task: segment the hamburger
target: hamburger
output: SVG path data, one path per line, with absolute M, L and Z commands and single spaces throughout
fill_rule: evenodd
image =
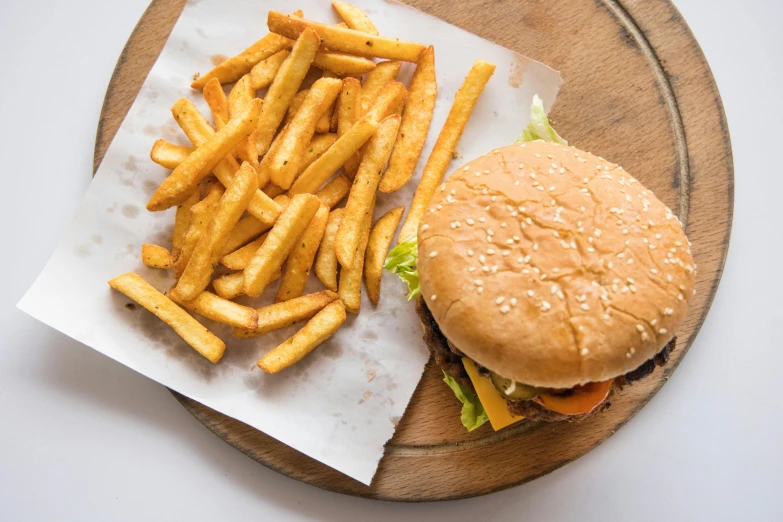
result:
M 621 166 L 568 145 L 549 125 L 539 100 L 534 101 L 534 120 L 517 143 L 494 150 L 456 169 L 438 189 L 418 227 L 418 236 L 406 239 L 391 251 L 385 266 L 407 281 L 425 332 L 424 338 L 446 381 L 463 403 L 462 422 L 470 430 L 489 420 L 496 431 L 523 418 L 544 421 L 580 420 L 605 408 L 612 394 L 652 372 L 656 365 L 665 364 L 674 345 L 674 334 L 686 312 L 694 287 L 695 267 L 689 243 L 675 214 Z

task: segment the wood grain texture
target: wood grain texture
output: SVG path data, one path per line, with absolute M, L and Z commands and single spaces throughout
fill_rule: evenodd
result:
M 387 500 L 422 501 L 462 498 L 501 490 L 539 477 L 575 459 L 597 446 L 629 420 L 671 376 L 698 332 L 717 289 L 728 247 L 733 206 L 733 165 L 727 125 L 718 92 L 708 66 L 692 34 L 674 6 L 668 0 L 463 0 L 406 0 L 414 7 L 548 64 L 562 72 L 565 81 L 550 116 L 557 130 L 576 146 L 616 161 L 650 188 L 685 221 L 698 267 L 697 293 L 684 324 L 678 329 L 679 343 L 669 364 L 616 396 L 608 410 L 581 423 L 520 423 L 496 433 L 487 425 L 468 435 L 459 422 L 459 404 L 441 380 L 440 371 L 430 363 L 369 488 L 307 457 L 264 434 L 178 394 L 173 394 L 196 418 L 226 442 L 265 465 L 297 480 L 340 493 Z M 96 168 L 148 73 L 184 5 L 184 0 L 154 0 L 139 22 L 121 56 L 106 95 L 95 146 Z

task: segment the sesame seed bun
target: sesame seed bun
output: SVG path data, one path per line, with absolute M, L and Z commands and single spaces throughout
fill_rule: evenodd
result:
M 530 385 L 553 388 L 568 388 L 580 384 L 606 380 L 629 372 L 659 352 L 673 336 L 685 313 L 694 288 L 695 268 L 688 241 L 677 218 L 659 199 L 619 166 L 573 147 L 538 141 L 499 148 L 457 169 L 437 191 L 419 227 L 419 271 L 422 296 L 444 334 L 461 352 L 483 366 L 503 376 Z

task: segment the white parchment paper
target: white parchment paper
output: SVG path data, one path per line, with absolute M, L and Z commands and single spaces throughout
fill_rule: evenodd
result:
M 19 308 L 52 327 L 139 372 L 222 413 L 242 421 L 365 484 L 370 484 L 384 449 L 419 380 L 428 356 L 413 306 L 405 300 L 405 286 L 390 274 L 384 274 L 381 304 L 375 308 L 364 296 L 360 316 L 350 315 L 344 328 L 300 363 L 276 376 L 253 370 L 255 360 L 295 332 L 297 326 L 250 340 L 234 340 L 225 326 L 203 321 L 229 344 L 225 355 L 216 366 L 200 356 L 159 320 L 138 306 L 131 310 L 128 298 L 110 290 L 107 280 L 134 270 L 162 291 L 174 283 L 167 271 L 148 269 L 139 261 L 142 242 L 169 246 L 174 210 L 151 214 L 144 209 L 147 200 L 168 172 L 148 160 L 151 147 L 157 137 L 187 145 L 169 110 L 178 97 L 189 97 L 208 115 L 202 96 L 188 87 L 195 71 L 208 72 L 213 58 L 236 54 L 266 34 L 267 10 L 290 11 L 300 7 L 308 18 L 334 23 L 338 21 L 327 0 L 199 0 L 192 0 L 185 8 L 168 41 L 112 143 L 75 216 L 45 268 L 19 304 Z M 537 92 L 549 108 L 557 93 L 561 76 L 550 68 L 403 5 L 383 0 L 356 1 L 372 18 L 381 34 L 435 45 L 439 94 L 429 138 L 417 170 L 417 179 L 448 112 L 456 91 L 476 58 L 497 64 L 497 70 L 480 99 L 457 150 L 466 160 L 513 141 L 528 122 L 531 98 Z M 393 206 L 409 204 L 415 187 L 414 181 L 401 191 L 378 199 L 376 218 Z M 406 63 L 399 78 L 407 84 L 414 67 Z M 245 302 L 256 305 L 272 302 L 274 289 L 261 300 Z M 321 289 L 313 276 L 307 292 Z M 73 172 L 72 176 L 87 176 L 88 172 Z

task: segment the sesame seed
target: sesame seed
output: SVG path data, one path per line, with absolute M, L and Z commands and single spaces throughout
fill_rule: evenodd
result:
M 426 231 L 429 227 L 429 225 L 428 224 L 424 224 L 421 226 L 421 230 L 424 231 Z
M 518 166 L 519 170 L 520 169 L 524 168 L 524 164 L 520 163 Z
M 472 249 L 468 249 L 467 252 L 468 256 L 472 256 L 471 257 L 475 254 L 474 253 Z
M 678 294 L 678 299 L 679 301 L 683 301 L 684 297 L 682 293 Z
M 630 257 L 627 261 L 628 264 L 633 264 L 634 262 L 635 261 L 631 258 Z
M 525 263 L 529 263 L 531 259 L 531 255 L 529 254 L 523 258 L 523 259 Z
M 560 269 L 556 267 L 555 267 L 551 269 L 553 270 L 552 271 L 555 273 L 559 272 Z
M 485 222 L 486 220 L 486 218 L 482 217 L 480 217 L 479 220 L 479 222 Z
M 475 221 L 473 219 L 469 218 L 467 218 L 466 221 L 467 224 L 471 226 L 474 225 Z
M 582 310 L 587 311 L 589 311 L 590 308 L 588 304 L 586 303 L 582 303 L 580 306 Z
M 528 296 L 530 297 L 534 297 L 534 292 L 532 290 L 528 290 L 527 293 Z
M 586 252 L 593 253 L 596 251 L 595 248 L 591 247 L 588 247 Z
M 485 170 L 484 169 L 483 174 L 487 175 L 490 174 L 490 170 Z
M 549 159 L 553 159 L 553 155 L 552 154 L 548 154 L 547 156 Z
M 532 225 L 533 223 L 532 219 L 529 217 L 528 216 L 525 220 L 525 221 L 528 225 Z
M 559 171 L 560 175 L 561 174 L 565 173 L 565 168 L 560 168 Z
M 547 301 L 542 301 L 541 305 L 541 309 L 545 311 L 551 309 L 551 304 Z
M 587 356 L 589 354 L 589 350 L 587 348 L 583 348 L 580 353 L 581 353 L 582 356 Z
M 449 224 L 451 229 L 455 229 L 456 228 L 456 224 L 457 223 L 453 222 Z
M 673 314 L 673 309 L 669 308 L 665 308 L 664 312 L 664 316 L 665 315 L 669 316 Z
M 494 255 L 495 251 L 494 249 L 490 248 L 486 250 L 486 254 L 489 255 Z
M 604 314 L 602 317 L 605 321 L 609 321 L 610 320 L 610 316 L 608 314 Z
M 637 324 L 636 327 L 637 331 L 642 332 L 644 331 L 644 329 L 643 325 L 639 324 Z
M 445 191 L 445 185 L 446 184 L 440 186 L 440 191 Z
M 608 262 L 607 267 L 610 271 L 613 267 L 613 262 Z
M 505 241 L 505 244 L 510 245 L 512 245 L 514 242 L 514 240 L 510 238 Z
M 501 313 L 506 314 L 510 309 L 511 308 L 507 305 L 502 305 L 500 309 Z
M 562 300 L 566 299 L 565 298 L 564 293 L 562 291 L 558 291 L 556 295 Z
M 429 254 L 430 259 L 431 258 L 433 258 L 437 256 L 437 252 L 435 251 L 431 252 Z
M 538 247 L 539 248 L 537 243 L 534 243 L 533 245 L 533 249 L 534 251 L 538 251 Z
M 433 301 L 437 299 L 437 297 L 434 293 L 432 296 L 431 294 L 431 300 Z
M 474 272 L 476 268 L 474 267 L 470 267 L 469 266 L 468 271 L 472 273 L 473 272 Z
M 535 179 L 536 178 L 536 174 L 534 173 L 530 173 L 530 177 L 531 179 Z
M 636 350 L 635 351 L 635 347 L 632 347 L 629 349 L 629 353 L 634 354 Z
M 503 296 L 496 298 L 496 304 L 498 304 L 498 305 L 504 302 L 505 298 Z
M 523 257 L 519 257 L 518 259 L 517 257 L 517 261 L 518 263 L 522 263 L 524 262 L 524 258 Z
M 483 264 L 485 263 L 486 259 L 484 255 L 480 255 L 479 257 L 479 261 Z
M 483 292 L 483 287 L 479 287 L 478 286 L 477 291 L 479 294 Z
M 599 229 L 595 229 L 594 232 L 595 237 L 601 237 L 602 231 Z
M 488 229 L 487 231 L 487 235 L 492 236 L 494 235 L 494 231 L 492 229 Z
M 507 224 L 504 222 L 502 222 L 500 226 L 502 227 L 500 228 L 506 228 Z
M 435 207 L 439 210 L 443 209 L 442 208 L 442 205 L 440 204 L 439 204 Z
M 557 230 L 553 230 L 553 236 L 557 238 L 560 237 L 559 232 Z
M 513 242 L 518 242 L 520 241 L 520 237 L 515 235 L 511 237 Z
M 548 174 L 554 174 L 554 170 L 550 168 L 549 170 L 548 168 Z
M 668 282 L 672 282 L 673 277 L 670 273 L 668 276 L 667 274 L 667 280 Z
M 463 169 L 463 171 L 467 171 L 471 168 L 469 166 L 465 166 Z
M 538 189 L 536 190 L 542 191 L 546 190 L 543 188 L 545 187 L 538 185 L 540 186 L 535 187 Z
M 626 354 L 626 358 L 629 359 L 631 358 L 631 353 L 629 352 L 627 353 Z
M 491 268 L 491 269 L 493 273 L 497 272 L 498 268 L 499 268 L 498 265 L 493 265 Z
M 510 251 L 509 250 L 506 250 L 502 251 L 502 256 L 505 256 L 503 257 L 510 255 Z
M 645 332 L 641 334 L 641 339 L 644 343 L 645 342 L 649 340 L 649 335 Z
M 624 286 L 621 292 L 623 293 L 627 293 L 629 289 L 629 287 L 628 286 Z
M 659 334 L 664 335 L 667 333 L 667 329 L 663 328 L 662 328 L 658 330 L 658 332 Z
M 539 153 L 535 153 L 535 157 L 538 158 L 542 157 L 541 156 Z
M 551 288 L 551 294 L 553 294 L 553 295 L 557 293 L 559 289 L 557 285 L 552 285 Z

